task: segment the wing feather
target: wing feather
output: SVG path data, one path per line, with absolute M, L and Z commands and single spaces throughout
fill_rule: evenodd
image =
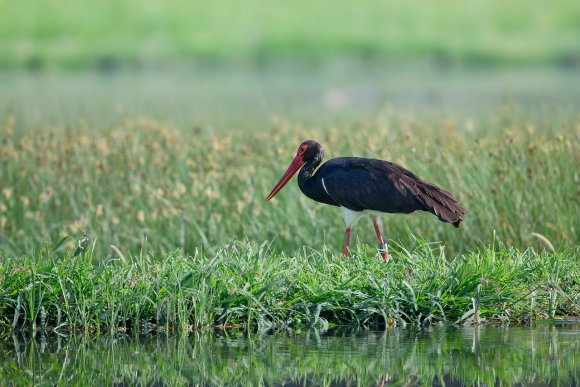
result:
M 463 219 L 466 211 L 449 192 L 421 179 L 406 169 L 396 164 L 380 160 L 353 158 L 339 158 L 328 161 L 317 172 L 323 176 L 323 187 L 327 194 L 339 205 L 355 211 L 370 210 L 392 213 L 408 213 L 418 210 L 428 211 L 435 215 L 442 221 L 450 223 L 457 227 Z

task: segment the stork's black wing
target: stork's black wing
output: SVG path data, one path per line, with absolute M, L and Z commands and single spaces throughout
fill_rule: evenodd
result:
M 390 213 L 408 213 L 418 210 L 422 210 L 432 212 L 441 220 L 458 226 L 466 212 L 464 208 L 460 206 L 450 193 L 422 180 L 411 172 L 396 164 L 380 160 L 357 158 L 337 158 L 328 161 L 320 167 L 316 173 L 316 177 L 320 179 L 326 193 L 338 204 L 355 211 L 372 210 Z

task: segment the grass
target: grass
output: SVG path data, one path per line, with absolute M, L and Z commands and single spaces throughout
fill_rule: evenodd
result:
M 385 265 L 370 246 L 359 247 L 350 259 L 344 260 L 337 251 L 303 249 L 298 253 L 290 255 L 275 252 L 268 244 L 232 243 L 215 254 L 198 253 L 190 256 L 175 252 L 162 257 L 149 255 L 145 249 L 142 254 L 95 262 L 90 247 L 66 254 L 56 252 L 14 259 L 2 258 L 0 268 L 0 325 L 5 329 L 68 332 L 114 332 L 121 331 L 148 332 L 152 330 L 175 332 L 206 331 L 217 327 L 228 328 L 237 327 L 252 332 L 272 329 L 313 327 L 325 330 L 338 325 L 348 325 L 356 327 L 419 326 L 437 323 L 471 324 L 486 320 L 507 323 L 580 314 L 580 281 L 578 247 L 564 249 L 554 253 L 529 249 L 522 251 L 504 246 L 493 246 L 449 259 L 441 245 L 430 245 L 418 239 L 412 248 L 394 247 L 392 261 Z
M 198 128 L 187 130 L 145 118 L 124 118 L 116 127 L 95 131 L 81 120 L 76 128 L 21 131 L 12 117 L 1 126 L 0 213 L 0 326 L 14 330 L 101 331 L 135 330 L 202 331 L 218 326 L 261 331 L 272 328 L 331 327 L 337 325 L 371 326 L 492 321 L 518 322 L 578 314 L 578 226 L 578 118 L 523 119 L 509 108 L 485 120 L 454 120 L 424 121 L 385 109 L 381 114 L 329 130 L 306 129 L 277 117 L 268 133 L 227 132 L 217 136 Z M 362 221 L 354 229 L 353 241 L 358 246 L 352 259 L 343 260 L 340 253 L 344 229 L 339 209 L 317 204 L 303 197 L 293 183 L 268 204 L 264 199 L 291 159 L 298 144 L 305 138 L 317 138 L 326 148 L 327 157 L 350 155 L 377 157 L 397 162 L 453 192 L 470 212 L 458 231 L 429 215 L 385 216 L 385 229 L 395 257 L 386 266 L 378 260 L 371 223 Z M 77 249 L 84 231 L 88 237 L 87 247 Z
M 430 58 L 439 63 L 578 64 L 580 31 L 577 21 L 580 14 L 579 2 L 572 0 L 559 1 L 555 6 L 541 1 L 486 1 L 466 2 L 455 0 L 432 6 L 422 1 L 396 2 L 373 1 L 357 4 L 344 0 L 317 2 L 302 0 L 285 5 L 254 0 L 245 2 L 244 8 L 225 0 L 207 2 L 112 0 L 104 1 L 97 7 L 86 1 L 65 1 L 51 0 L 36 4 L 3 0 L 0 5 L 4 19 L 0 29 L 0 65 L 5 67 L 52 68 L 76 68 L 90 66 L 107 69 L 120 64 L 155 65 L 180 61 L 229 64 L 233 63 L 260 64 L 272 60 L 317 62 L 344 57 L 393 61 Z
M 347 155 L 381 158 L 402 164 L 422 177 L 452 191 L 469 212 L 461 228 L 457 230 L 427 214 L 384 216 L 386 237 L 406 245 L 413 242 L 413 233 L 428 241 L 444 241 L 449 255 L 471 251 L 488 243 L 495 229 L 497 239 L 522 249 L 532 246 L 557 249 L 577 243 L 580 218 L 578 207 L 578 121 L 576 117 L 546 120 L 519 119 L 513 111 L 500 112 L 488 119 L 457 122 L 453 120 L 425 121 L 386 110 L 376 116 L 329 130 L 299 127 L 282 119 L 274 119 L 268 132 L 248 133 L 229 132 L 215 136 L 201 129 L 179 129 L 165 123 L 146 119 L 122 119 L 117 126 L 101 131 L 94 130 L 81 120 L 76 128 L 21 132 L 16 121 L 9 119 L 1 126 L 0 213 L 0 249 L 13 256 L 38 255 L 45 241 L 57 242 L 68 234 L 80 240 L 84 229 L 95 244 L 95 256 L 103 258 L 112 253 L 137 254 L 145 247 L 156 255 L 179 248 L 189 255 L 200 249 L 212 253 L 231 240 L 263 241 L 276 238 L 275 249 L 291 254 L 305 246 L 318 250 L 326 245 L 337 250 L 341 247 L 344 231 L 341 211 L 337 208 L 318 204 L 304 197 L 293 182 L 270 203 L 263 200 L 290 162 L 299 144 L 306 138 L 315 138 L 326 148 L 326 158 Z M 363 220 L 355 228 L 354 240 L 375 245 L 371 223 Z

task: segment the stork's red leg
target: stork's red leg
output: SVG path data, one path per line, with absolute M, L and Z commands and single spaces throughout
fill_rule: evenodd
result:
M 381 256 L 385 262 L 388 261 L 389 257 L 387 245 L 384 241 L 382 236 L 380 230 L 377 218 L 373 217 L 372 219 L 375 230 L 376 233 L 379 241 L 379 251 L 381 255 Z
M 349 244 L 351 229 L 351 227 L 347 227 L 346 230 L 345 236 L 344 255 L 345 258 L 349 256 Z

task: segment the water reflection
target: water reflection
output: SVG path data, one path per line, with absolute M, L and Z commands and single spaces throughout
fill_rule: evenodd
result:
M 338 331 L 322 334 L 316 331 L 301 333 L 280 332 L 273 335 L 248 335 L 232 332 L 210 336 L 115 336 L 39 336 L 35 337 L 13 336 L 0 344 L 0 380 L 16 384 L 62 383 L 122 385 L 126 384 L 213 385 L 239 385 L 258 384 L 291 386 L 296 385 L 442 385 L 503 384 L 568 385 L 580 382 L 580 324 L 546 325 L 531 328 L 517 327 L 475 327 L 453 328 L 433 327 L 425 330 L 397 329 L 384 332 L 350 332 Z

